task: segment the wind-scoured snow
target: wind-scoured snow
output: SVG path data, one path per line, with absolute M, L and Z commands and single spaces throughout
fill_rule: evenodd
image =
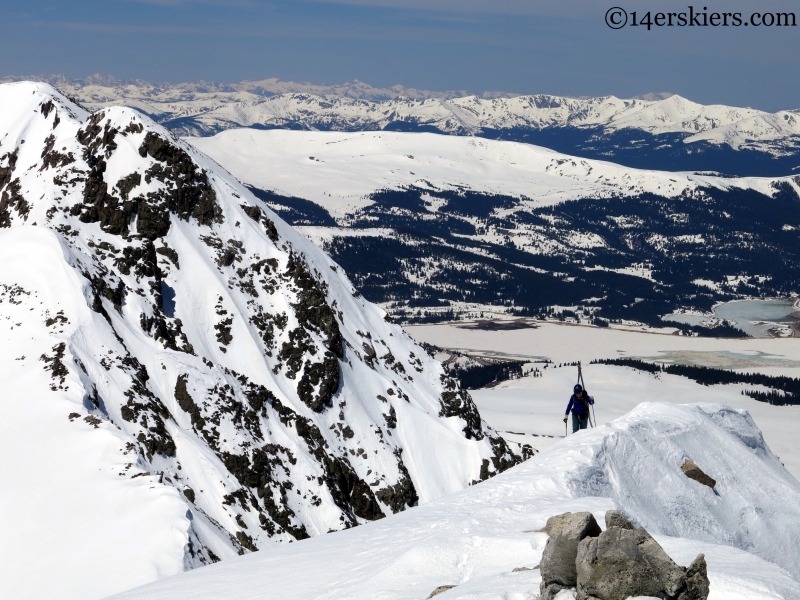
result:
M 700 552 L 705 553 L 711 585 L 710 600 L 752 599 L 791 599 L 800 596 L 800 486 L 774 457 L 747 413 L 720 405 L 643 404 L 608 425 L 576 434 L 490 481 L 387 520 L 350 531 L 300 542 L 171 578 L 119 596 L 120 600 L 146 600 L 287 599 L 422 599 L 440 585 L 457 586 L 441 594 L 442 599 L 537 599 L 540 576 L 537 566 L 547 537 L 541 530 L 549 516 L 567 511 L 591 510 L 602 524 L 604 511 L 615 506 L 647 528 L 679 563 L 686 565 Z M 718 481 L 714 490 L 687 478 L 679 467 L 689 458 Z
M 409 186 L 451 190 L 467 190 L 522 198 L 532 207 L 544 206 L 567 200 L 639 195 L 645 192 L 672 198 L 702 187 L 724 189 L 753 189 L 771 196 L 774 181 L 784 181 L 799 191 L 800 187 L 792 178 L 725 178 L 694 174 L 632 169 L 608 162 L 572 157 L 530 144 L 424 133 L 374 132 L 354 133 L 235 129 L 211 137 L 186 139 L 248 185 L 310 200 L 322 206 L 337 217 L 370 204 L 369 195 L 383 189 L 397 189 Z
M 99 598 L 158 578 L 273 545 L 359 525 L 457 491 L 520 460 L 481 419 L 472 401 L 428 354 L 356 291 L 340 268 L 304 237 L 293 230 L 212 161 L 131 108 L 111 108 L 90 115 L 45 84 L 0 84 L 0 339 L 3 343 L 0 452 L 5 457 L 0 507 L 5 523 L 0 533 L 0 596 L 11 598 Z

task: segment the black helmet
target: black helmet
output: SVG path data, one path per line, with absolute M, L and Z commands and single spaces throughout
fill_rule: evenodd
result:
M 574 387 L 574 393 L 576 394 L 580 394 L 583 390 L 582 386 L 580 384 L 576 384 Z

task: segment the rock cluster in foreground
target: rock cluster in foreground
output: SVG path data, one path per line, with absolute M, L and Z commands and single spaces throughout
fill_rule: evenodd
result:
M 577 589 L 577 600 L 624 600 L 630 597 L 644 596 L 661 598 L 665 600 L 706 600 L 710 591 L 704 555 L 700 554 L 688 568 L 678 566 L 644 528 L 635 526 L 617 510 L 606 512 L 606 530 L 602 531 L 590 512 L 566 513 L 549 518 L 544 530 L 550 535 L 540 563 L 542 577 L 541 600 L 552 600 L 562 589 Z

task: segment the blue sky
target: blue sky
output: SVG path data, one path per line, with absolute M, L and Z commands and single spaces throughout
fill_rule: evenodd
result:
M 166 82 L 205 80 L 228 82 L 271 77 L 316 83 L 338 83 L 356 78 L 376 86 L 399 84 L 425 89 L 497 90 L 524 93 L 631 96 L 649 92 L 670 91 L 702 103 L 720 103 L 774 110 L 800 107 L 800 28 L 625 28 L 615 32 L 604 25 L 606 9 L 619 5 L 631 12 L 686 10 L 690 2 L 647 0 L 561 0 L 557 2 L 527 0 L 27 0 L 0 0 L 0 76 L 63 73 L 74 78 L 96 73 Z M 800 0 L 773 0 L 758 3 L 741 0 L 707 1 L 692 5 L 712 11 L 795 11 L 800 19 Z

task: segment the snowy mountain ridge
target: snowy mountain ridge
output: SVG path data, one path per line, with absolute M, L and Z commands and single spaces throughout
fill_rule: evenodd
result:
M 70 78 L 64 75 L 14 76 L 0 78 L 0 84 L 21 81 L 39 81 L 47 83 L 66 93 L 79 99 L 82 103 L 111 102 L 124 105 L 124 99 L 139 98 L 145 101 L 150 100 L 156 103 L 193 100 L 214 97 L 236 102 L 238 93 L 247 98 L 270 96 L 289 93 L 307 93 L 324 96 L 334 96 L 377 101 L 381 101 L 401 97 L 417 99 L 438 98 L 456 98 L 471 95 L 465 90 L 435 91 L 397 85 L 386 87 L 376 87 L 356 79 L 340 84 L 323 85 L 304 82 L 284 81 L 277 78 L 269 78 L 258 80 L 247 80 L 236 83 L 218 83 L 211 81 L 202 81 L 173 84 L 159 84 L 137 79 L 133 80 L 121 80 L 114 77 L 96 74 L 83 78 Z M 513 97 L 520 94 L 501 92 L 482 92 L 479 96 L 484 98 L 503 97 Z
M 670 556 L 683 565 L 704 552 L 711 584 L 709 600 L 792 600 L 800 595 L 800 485 L 777 461 L 747 412 L 716 404 L 689 404 L 645 403 L 610 423 L 568 437 L 519 466 L 481 485 L 449 496 L 409 512 L 347 532 L 304 541 L 177 576 L 119 595 L 120 600 L 254 600 L 262 597 L 266 588 L 273 600 L 347 599 L 419 600 L 443 585 L 442 600 L 534 600 L 539 597 L 540 572 L 538 567 L 547 538 L 542 529 L 549 517 L 566 512 L 591 511 L 601 524 L 606 510 L 616 507 L 654 535 Z M 680 467 L 689 458 L 717 480 L 713 489 L 686 477 Z M 559 598 L 574 599 L 574 593 L 565 593 Z
M 6 388 L 0 434 L 2 454 L 16 458 L 5 474 L 4 488 L 24 491 L 0 496 L 2 514 L 14 515 L 1 537 L 3 546 L 18 549 L 0 567 L 4 597 L 97 598 L 177 572 L 268 546 L 358 525 L 459 490 L 521 460 L 482 420 L 469 396 L 381 310 L 358 295 L 339 266 L 287 225 L 213 162 L 136 111 L 116 107 L 89 114 L 43 83 L 0 84 L 0 319 L 5 331 L 2 377 Z M 47 473 L 47 477 L 32 483 L 31 473 Z
M 406 122 L 458 135 L 475 135 L 483 129 L 601 127 L 608 132 L 630 128 L 654 134 L 679 132 L 690 134 L 685 143 L 704 140 L 737 148 L 759 142 L 767 142 L 800 134 L 800 109 L 769 112 L 721 105 L 702 105 L 673 94 L 650 94 L 643 97 L 623 99 L 612 96 L 577 98 L 544 94 L 526 95 L 492 92 L 476 95 L 463 91 L 435 92 L 395 85 L 390 88 L 375 88 L 358 80 L 340 85 L 319 85 L 280 81 L 275 78 L 231 84 L 201 82 L 171 85 L 137 81 L 123 81 L 97 75 L 79 81 L 59 76 L 42 77 L 92 109 L 118 105 L 134 106 L 166 125 L 183 133 L 207 135 L 233 127 L 293 125 L 311 129 L 351 131 L 384 129 L 395 122 Z M 174 120 L 208 113 L 195 124 L 197 129 L 181 129 L 181 123 L 170 124 Z
M 727 145 L 736 150 L 746 147 L 777 152 L 770 143 L 800 135 L 800 110 L 780 111 L 774 114 L 747 108 L 738 108 L 719 105 L 703 106 L 676 95 L 653 101 L 632 99 L 624 100 L 612 96 L 584 99 L 575 99 L 541 94 L 515 97 L 486 99 L 473 96 L 450 99 L 431 98 L 423 100 L 398 98 L 381 102 L 293 93 L 247 102 L 234 103 L 200 114 L 190 120 L 176 114 L 166 125 L 184 134 L 209 135 L 225 129 L 241 127 L 295 128 L 348 131 L 380 130 L 404 125 L 458 135 L 479 135 L 483 130 L 601 128 L 605 134 L 628 128 L 653 134 L 678 133 L 690 134 L 682 140 L 686 144 L 700 141 Z

